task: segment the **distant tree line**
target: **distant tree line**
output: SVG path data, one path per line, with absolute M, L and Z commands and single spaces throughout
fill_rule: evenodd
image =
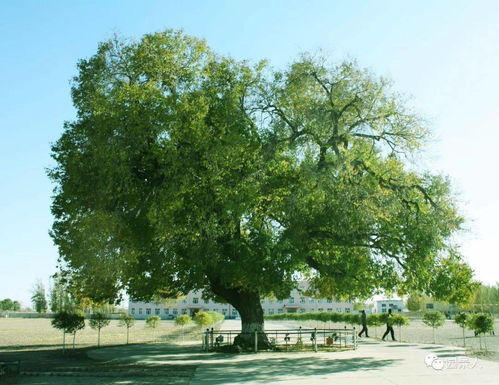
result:
M 495 314 L 499 314 L 499 282 L 494 285 L 486 285 L 482 284 L 478 285 L 469 301 L 468 302 L 457 307 L 455 309 L 471 311 L 477 311 Z M 416 312 L 428 310 L 427 305 L 431 303 L 437 307 L 435 310 L 451 309 L 452 304 L 450 304 L 444 301 L 437 301 L 431 297 L 418 294 L 414 294 L 409 296 L 406 302 L 407 310 Z
M 9 298 L 6 298 L 0 301 L 0 310 L 3 311 L 20 311 L 21 307 L 20 302 Z

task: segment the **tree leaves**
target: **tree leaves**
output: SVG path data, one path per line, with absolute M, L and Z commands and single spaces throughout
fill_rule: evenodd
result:
M 388 82 L 358 68 L 356 62 L 346 62 L 333 66 L 304 55 L 285 71 L 272 73 L 263 62 L 254 66 L 213 54 L 204 42 L 175 31 L 145 35 L 140 41 L 121 41 L 116 38 L 101 44 L 95 56 L 80 62 L 71 92 L 79 119 L 66 124 L 64 133 L 51 150 L 57 165 L 48 174 L 56 184 L 52 209 L 55 219 L 51 234 L 60 251 L 62 268 L 81 293 L 97 300 L 113 300 L 124 289 L 137 300 L 159 296 L 175 296 L 193 289 L 205 289 L 210 296 L 211 283 L 261 295 L 286 296 L 300 278 L 309 278 L 312 292 L 345 297 L 368 297 L 377 291 L 420 291 L 462 300 L 469 294 L 471 271 L 452 250 L 451 238 L 463 224 L 446 178 L 410 171 L 405 157 L 421 147 L 426 136 L 420 120 L 390 88 Z

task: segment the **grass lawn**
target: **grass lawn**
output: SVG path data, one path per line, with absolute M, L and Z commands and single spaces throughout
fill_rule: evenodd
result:
M 61 331 L 52 327 L 50 319 L 34 318 L 36 319 L 10 318 L 0 318 L 0 347 L 33 346 L 52 346 L 62 344 L 62 339 L 63 335 Z M 174 321 L 161 321 L 159 325 L 156 329 L 146 328 L 144 320 L 137 320 L 134 325 L 130 330 L 130 343 L 141 343 L 158 341 L 163 341 L 167 338 L 179 333 L 180 329 L 174 325 Z M 112 320 L 109 326 L 101 329 L 101 345 L 113 345 L 126 343 L 126 328 L 118 326 L 118 320 Z M 97 344 L 97 331 L 90 328 L 87 320 L 86 323 L 86 328 L 76 333 L 76 346 L 88 346 Z M 72 336 L 66 334 L 66 343 L 72 343 Z M 185 327 L 190 330 L 193 327 Z
M 160 365 L 131 363 L 127 364 L 110 361 L 95 361 L 87 357 L 86 352 L 90 349 L 95 349 L 97 344 L 97 332 L 89 327 L 87 322 L 85 329 L 76 333 L 76 348 L 72 350 L 72 336 L 66 335 L 67 349 L 63 356 L 61 348 L 62 333 L 52 327 L 49 319 L 0 318 L 0 361 L 21 360 L 21 370 L 28 373 L 39 372 L 60 374 L 60 376 L 44 375 L 34 377 L 30 376 L 0 376 L 1 385 L 14 385 L 37 384 L 41 385 L 64 384 L 153 384 L 157 383 L 187 385 L 195 370 L 197 365 L 179 365 L 175 363 L 164 363 Z M 152 344 L 161 343 L 161 347 L 165 352 L 176 351 L 183 341 L 201 341 L 200 329 L 193 325 L 182 328 L 175 326 L 173 321 L 161 321 L 156 329 L 147 328 L 144 321 L 138 320 L 130 330 L 130 344 L 131 349 L 138 344 Z M 118 327 L 118 320 L 112 320 L 110 325 L 101 330 L 101 345 L 108 346 L 124 345 L 126 341 L 126 328 Z M 69 377 L 68 373 L 77 373 Z
M 499 320 L 495 320 L 495 330 L 498 335 L 493 336 L 489 335 L 482 337 L 482 346 L 487 345 L 487 351 L 480 350 L 480 338 L 474 336 L 474 333 L 468 329 L 465 330 L 466 347 L 469 354 L 481 356 L 481 358 L 499 361 Z M 427 343 L 433 343 L 433 332 L 432 328 L 425 325 L 418 319 L 410 319 L 410 324 L 400 329 L 395 326 L 394 329 L 396 339 L 402 342 Z M 462 329 L 452 320 L 446 320 L 445 324 L 436 330 L 435 344 L 456 346 L 463 347 L 463 336 Z M 304 322 L 302 326 L 307 327 L 316 327 L 321 328 L 325 327 L 338 328 L 344 328 L 345 324 L 331 323 L 314 322 Z M 370 337 L 376 337 L 380 339 L 387 328 L 382 326 L 377 328 L 369 327 L 369 333 Z M 297 323 L 293 321 L 287 321 L 290 327 L 298 327 Z M 386 340 L 391 340 L 388 335 Z

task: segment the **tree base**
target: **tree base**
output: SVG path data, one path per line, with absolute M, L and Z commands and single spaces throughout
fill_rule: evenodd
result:
M 237 349 L 243 351 L 255 351 L 255 337 L 253 333 L 248 334 L 244 334 L 240 334 L 234 338 L 233 346 Z M 264 350 L 270 350 L 274 348 L 269 341 L 267 336 L 265 333 L 259 332 L 257 339 L 257 351 Z

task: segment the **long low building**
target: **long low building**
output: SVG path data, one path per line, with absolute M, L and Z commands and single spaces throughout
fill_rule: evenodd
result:
M 191 291 L 186 296 L 179 299 L 166 301 L 162 303 L 130 301 L 128 306 L 129 313 L 137 319 L 145 319 L 151 315 L 155 315 L 159 316 L 163 319 L 171 319 L 180 314 L 187 314 L 192 315 L 200 311 L 215 311 L 223 314 L 228 318 L 239 318 L 239 313 L 229 304 L 215 302 L 211 300 L 206 300 L 202 298 L 202 291 Z M 290 297 L 282 300 L 267 298 L 262 298 L 261 303 L 265 315 L 278 314 L 288 312 L 343 312 L 348 313 L 353 312 L 353 304 L 350 302 L 341 302 L 331 298 L 316 298 L 304 296 L 301 291 L 296 289 L 291 292 Z

